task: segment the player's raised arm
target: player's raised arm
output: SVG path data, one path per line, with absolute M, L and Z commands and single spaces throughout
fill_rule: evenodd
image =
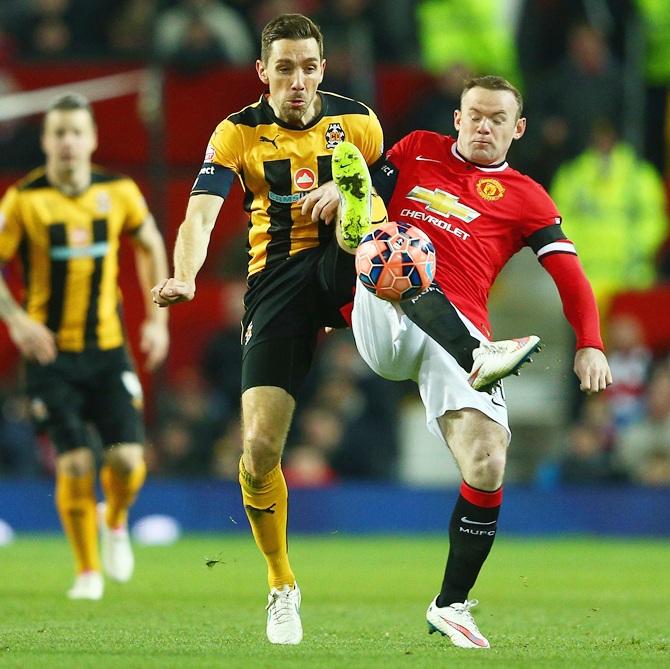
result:
M 598 310 L 593 292 L 572 244 L 564 238 L 562 252 L 545 253 L 543 257 L 541 248 L 540 255 L 542 265 L 552 278 L 558 290 L 565 316 L 575 332 L 577 343 L 573 369 L 580 382 L 580 389 L 588 394 L 604 390 L 612 381 L 612 377 L 606 357 L 603 351 Z
M 193 300 L 195 293 L 195 277 L 205 261 L 211 233 L 224 200 L 221 196 L 207 194 L 199 194 L 190 196 L 185 218 L 179 229 L 174 251 L 174 276 L 156 284 L 152 290 L 153 302 L 163 307 L 180 302 Z

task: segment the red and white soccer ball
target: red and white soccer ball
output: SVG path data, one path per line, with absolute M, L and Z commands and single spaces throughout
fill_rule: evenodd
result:
M 390 301 L 398 301 L 410 299 L 427 289 L 434 279 L 436 261 L 434 247 L 428 236 L 415 226 L 405 223 L 388 222 L 376 227 L 364 237 L 356 252 L 356 270 L 361 283 L 379 298 Z

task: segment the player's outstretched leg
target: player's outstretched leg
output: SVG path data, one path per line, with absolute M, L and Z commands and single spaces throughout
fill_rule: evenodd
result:
M 273 588 L 268 596 L 266 633 L 269 641 L 274 644 L 296 645 L 301 642 L 303 634 L 300 616 L 301 592 L 296 582 L 292 587 L 285 585 L 281 589 Z
M 426 615 L 429 633 L 437 632 L 449 638 L 456 647 L 476 649 L 486 649 L 490 648 L 489 642 L 480 632 L 470 612 L 478 603 L 476 599 L 466 600 L 462 603 L 456 603 L 443 607 L 438 607 L 436 597 L 429 606 Z
M 531 355 L 541 349 L 542 345 L 539 337 L 532 335 L 523 338 L 490 342 L 485 342 L 473 351 L 473 365 L 468 381 L 475 390 L 486 391 L 502 379 L 512 374 L 518 374 L 521 366 L 528 362 L 532 362 Z
M 372 189 L 369 171 L 365 160 L 358 148 L 350 142 L 342 142 L 334 148 L 332 159 L 332 174 L 339 191 L 341 204 L 340 211 L 340 234 L 337 239 L 349 250 L 355 250 L 364 236 L 369 231 L 371 223 L 371 205 Z

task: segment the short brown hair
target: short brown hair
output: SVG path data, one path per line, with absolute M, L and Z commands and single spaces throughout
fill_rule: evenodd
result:
M 466 93 L 472 88 L 479 87 L 489 90 L 506 90 L 510 92 L 514 95 L 518 106 L 517 119 L 521 117 L 523 109 L 523 99 L 519 90 L 511 83 L 502 77 L 493 75 L 484 75 L 486 76 L 473 77 L 469 78 L 464 81 L 464 87 L 461 96 L 461 100 Z
M 263 63 L 267 63 L 271 46 L 273 42 L 281 39 L 288 39 L 297 40 L 315 38 L 319 48 L 320 58 L 323 59 L 323 36 L 319 28 L 312 20 L 305 16 L 300 14 L 283 14 L 272 20 L 264 27 L 261 37 L 261 59 Z
M 66 93 L 54 99 L 47 107 L 44 118 L 44 120 L 50 111 L 66 111 L 83 110 L 88 112 L 94 125 L 95 125 L 95 117 L 89 100 L 84 96 L 77 93 Z

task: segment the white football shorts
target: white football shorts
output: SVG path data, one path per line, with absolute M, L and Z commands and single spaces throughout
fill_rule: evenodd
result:
M 497 384 L 492 394 L 474 390 L 468 383 L 468 374 L 447 351 L 406 316 L 399 305 L 377 298 L 359 282 L 356 289 L 352 319 L 352 326 L 359 353 L 372 370 L 384 378 L 397 381 L 411 379 L 417 382 L 426 413 L 427 426 L 430 431 L 444 441 L 437 419 L 448 411 L 469 408 L 478 410 L 503 427 L 510 437 L 506 404 L 502 384 Z M 487 340 L 462 313 L 457 312 L 472 336 L 482 341 Z

